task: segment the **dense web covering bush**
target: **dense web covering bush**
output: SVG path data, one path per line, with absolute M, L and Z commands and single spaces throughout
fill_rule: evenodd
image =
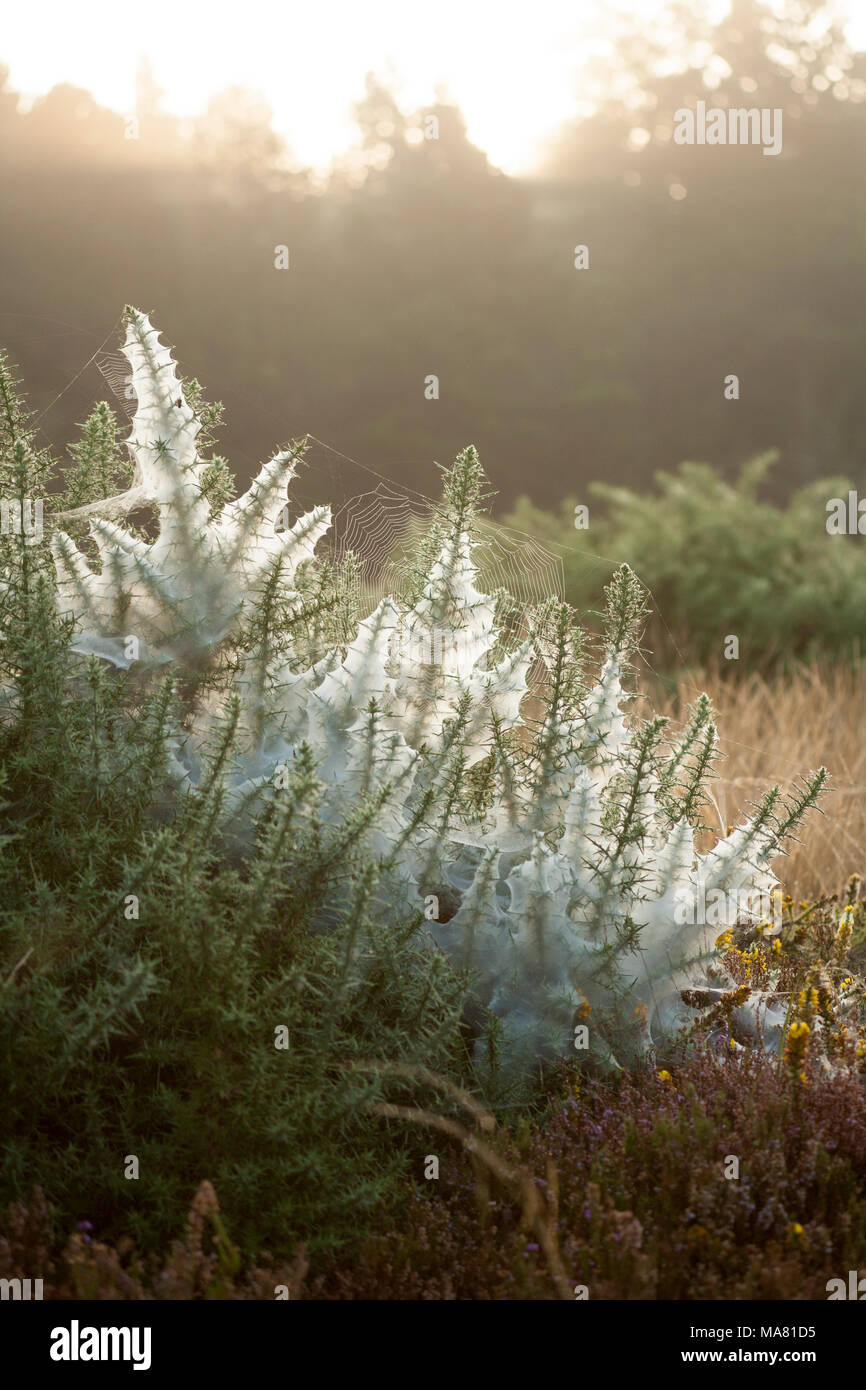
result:
M 596 653 L 567 606 L 552 599 L 521 615 L 504 595 L 481 592 L 476 561 L 485 480 L 475 449 L 466 449 L 444 477 L 444 497 L 407 593 L 388 596 L 369 613 L 354 612 L 350 557 L 339 566 L 315 556 L 331 522 L 326 506 L 286 523 L 287 492 L 305 448 L 301 442 L 275 453 L 243 496 L 214 505 L 197 445 L 200 417 L 189 404 L 170 352 L 144 314 L 127 310 L 125 347 L 138 400 L 129 442 L 135 473 L 127 492 L 86 505 L 95 557 L 90 559 L 65 530 L 52 537 L 59 609 L 75 618 L 73 650 L 130 673 L 144 690 L 167 691 L 159 732 L 177 800 L 190 805 L 242 855 L 258 823 L 278 823 L 288 839 L 353 825 L 353 842 L 376 868 L 365 878 L 334 872 L 308 917 L 311 930 L 321 932 L 360 901 L 374 915 L 399 904 L 419 919 L 419 933 L 471 973 L 475 1000 L 497 1023 L 475 1046 L 479 1069 L 493 1053 L 515 1074 L 579 1046 L 601 1066 L 623 1066 L 672 1039 L 704 1006 L 727 998 L 732 986 L 717 957 L 716 939 L 745 918 L 768 915 L 767 900 L 776 883 L 770 863 L 819 794 L 824 770 L 810 776 L 788 801 L 772 788 L 749 819 L 701 855 L 694 840 L 717 743 L 708 700 L 698 699 L 686 728 L 671 737 L 662 718 L 625 720 L 625 685 L 646 613 L 643 590 L 626 565 L 608 586 L 604 648 Z M 741 1031 L 780 1040 L 785 1014 L 765 992 L 739 990 L 733 1011 Z M 156 510 L 155 534 L 116 523 L 146 504 Z M 710 916 L 699 906 L 709 900 L 725 905 Z

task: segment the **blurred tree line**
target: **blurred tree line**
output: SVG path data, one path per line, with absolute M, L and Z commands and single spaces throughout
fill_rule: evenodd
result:
M 237 88 L 221 93 L 194 122 L 166 113 L 153 74 L 143 66 L 133 116 L 106 111 L 85 90 L 59 85 L 25 111 L 0 72 L 0 339 L 18 362 L 49 439 L 66 440 L 104 387 L 93 368 L 75 378 L 128 301 L 154 313 L 187 370 L 227 406 L 221 447 L 247 477 L 276 443 L 306 430 L 409 487 L 436 488 L 431 463 L 476 442 L 506 508 L 523 494 L 545 507 L 584 493 L 592 479 L 637 488 L 684 458 L 707 459 L 732 478 L 741 460 L 775 445 L 781 457 L 768 485 L 778 501 L 815 478 L 835 474 L 862 479 L 864 423 L 861 382 L 866 301 L 866 62 L 814 3 L 790 3 L 781 18 L 755 0 L 736 0 L 728 17 L 714 26 L 696 6 L 674 7 L 668 27 L 652 33 L 618 20 L 614 56 L 582 75 L 594 108 L 561 128 L 533 179 L 507 178 L 470 142 L 459 110 L 444 102 L 410 113 L 372 76 L 357 110 L 358 144 L 325 179 L 297 166 L 260 98 Z M 673 112 L 702 98 L 710 105 L 782 109 L 783 153 L 772 159 L 756 148 L 679 146 L 672 140 Z M 739 376 L 740 400 L 724 399 L 724 378 Z M 289 246 L 290 269 L 275 270 L 275 246 Z M 577 244 L 589 247 L 589 270 L 573 267 Z M 439 400 L 424 398 L 428 375 L 439 377 Z M 309 495 L 334 493 L 309 473 Z

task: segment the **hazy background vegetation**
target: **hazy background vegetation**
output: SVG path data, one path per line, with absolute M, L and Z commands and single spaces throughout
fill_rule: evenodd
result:
M 477 444 L 506 507 L 523 493 L 544 506 L 584 492 L 590 480 L 642 486 L 683 459 L 708 460 L 731 476 L 749 456 L 775 446 L 782 456 L 767 486 L 778 500 L 819 475 L 862 476 L 865 428 L 861 384 L 866 313 L 866 56 L 849 52 L 838 28 L 804 41 L 814 3 L 790 4 L 780 20 L 750 0 L 735 0 L 731 15 L 714 29 L 695 6 L 679 8 L 680 54 L 659 53 L 645 23 L 622 29 L 615 62 L 589 74 L 597 113 L 562 127 L 532 179 L 507 177 L 468 142 L 460 110 L 446 105 L 405 112 L 374 76 L 357 110 L 358 150 L 324 179 L 294 165 L 261 97 L 237 88 L 217 95 L 197 121 L 179 121 L 163 108 L 156 74 L 143 62 L 138 85 L 139 139 L 124 139 L 124 118 L 72 85 L 57 86 L 22 111 L 7 74 L 0 91 L 0 337 L 21 367 L 35 406 L 48 409 L 42 425 L 55 444 L 65 442 L 103 384 L 93 366 L 69 386 L 129 301 L 154 311 L 184 362 L 228 408 L 223 448 L 246 477 L 278 438 L 306 431 L 402 483 L 435 490 L 431 459 L 447 460 L 468 440 Z M 784 112 L 784 152 L 774 159 L 757 148 L 682 147 L 671 141 L 672 112 L 703 97 L 710 105 L 780 107 Z M 741 400 L 725 401 L 722 380 L 731 371 L 740 377 Z M 573 247 L 590 246 L 590 271 L 573 269 Z M 440 118 L 439 141 L 420 138 L 427 114 Z M 290 247 L 291 270 L 274 270 L 274 246 Z M 440 378 L 441 399 L 425 401 L 424 377 Z M 677 75 L 656 75 L 659 58 L 684 64 Z

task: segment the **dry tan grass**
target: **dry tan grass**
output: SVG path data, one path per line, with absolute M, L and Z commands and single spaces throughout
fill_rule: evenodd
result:
M 823 814 L 811 813 L 800 832 L 800 843 L 792 845 L 788 857 L 777 860 L 774 867 L 786 889 L 799 899 L 842 889 L 851 872 L 866 873 L 866 683 L 853 669 L 812 667 L 787 676 L 734 678 L 703 672 L 681 680 L 676 693 L 650 696 L 656 709 L 681 723 L 686 707 L 705 689 L 716 709 L 723 760 L 711 788 L 720 827 L 729 826 L 768 785 L 778 783 L 786 790 L 798 776 L 823 764 L 831 776 L 822 804 Z

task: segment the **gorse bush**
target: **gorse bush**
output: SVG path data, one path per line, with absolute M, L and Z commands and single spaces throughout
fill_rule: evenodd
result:
M 658 472 L 655 491 L 641 491 L 592 482 L 585 497 L 564 499 L 559 513 L 543 511 L 522 498 L 505 521 L 554 545 L 563 558 L 566 597 L 581 609 L 595 605 L 613 566 L 627 560 L 651 590 L 661 618 L 653 621 L 652 643 L 656 658 L 674 666 L 684 659 L 712 663 L 722 661 L 726 636 L 739 636 L 741 658 L 753 669 L 821 656 L 861 658 L 866 644 L 866 565 L 857 539 L 827 534 L 827 503 L 834 498 L 847 499 L 852 483 L 840 477 L 817 480 L 795 492 L 785 507 L 763 500 L 759 490 L 777 456 L 771 451 L 748 462 L 732 483 L 707 464 L 683 463 L 676 472 Z M 575 504 L 590 501 L 588 530 L 575 530 Z
M 575 1017 L 594 1010 L 590 1051 L 614 1066 L 676 1032 L 687 1013 L 682 988 L 702 981 L 714 946 L 705 921 L 677 919 L 676 906 L 699 879 L 719 894 L 767 893 L 774 882 L 768 863 L 817 796 L 824 772 L 812 776 L 788 805 L 772 789 L 749 820 L 700 861 L 692 837 L 716 743 L 708 702 L 698 701 L 686 732 L 669 741 L 662 719 L 625 727 L 622 680 L 647 613 L 640 584 L 625 566 L 609 584 L 600 676 L 592 680 L 585 641 L 567 606 L 551 601 L 529 615 L 524 631 L 516 631 L 505 596 L 480 593 L 473 553 L 485 479 L 475 451 L 468 448 L 445 476 L 444 494 L 409 597 L 388 596 L 358 622 L 335 618 L 333 565 L 316 577 L 313 553 L 330 526 L 330 510 L 319 506 L 285 527 L 286 493 L 303 445 L 278 451 L 243 496 L 212 514 L 195 445 L 200 422 L 185 398 L 171 356 L 145 316 L 129 310 L 126 345 L 138 401 L 131 440 L 136 472 L 130 490 L 103 509 L 122 515 L 147 501 L 158 510 L 158 532 L 151 542 L 99 516 L 90 523 L 102 566 L 94 569 L 64 531 L 53 537 L 60 607 L 76 616 L 75 650 L 145 673 L 170 664 L 185 681 L 184 709 L 170 736 L 172 769 L 180 792 L 194 794 L 213 830 L 228 816 L 238 837 L 259 813 L 286 814 L 288 770 L 303 756 L 311 757 L 324 787 L 316 813 L 326 825 L 354 823 L 378 868 L 373 903 L 403 902 L 409 912 L 429 909 L 431 937 L 476 977 L 476 996 L 502 1024 L 499 1056 L 515 1071 L 571 1048 Z M 322 922 L 350 905 L 353 887 L 335 883 L 316 910 Z M 534 721 L 522 709 L 534 668 L 542 711 Z M 339 625 L 356 631 L 348 642 L 335 639 Z M 735 925 L 738 903 L 718 925 Z M 218 748 L 210 772 L 207 749 Z
M 126 347 L 138 401 L 130 439 L 132 477 L 111 457 L 116 439 L 103 409 L 85 429 L 49 548 L 22 526 L 1 537 L 2 971 L 0 1035 L 9 1083 L 0 1106 L 6 1148 L 0 1199 L 43 1186 L 64 1213 L 152 1247 L 173 1236 L 202 1177 L 211 1178 L 243 1248 L 302 1240 L 327 1250 L 362 1228 L 405 1170 L 414 1139 L 395 1140 L 374 1108 L 386 1075 L 355 1062 L 416 1064 L 468 1079 L 460 1012 L 473 994 L 474 1084 L 502 1100 L 546 1061 L 582 1050 L 595 1065 L 616 1069 L 667 1047 L 707 1009 L 735 1010 L 742 1035 L 783 1041 L 784 1012 L 773 980 L 743 991 L 714 944 L 721 931 L 766 914 L 773 859 L 821 791 L 823 769 L 786 798 L 773 787 L 745 822 L 701 856 L 694 841 L 717 742 L 708 701 L 699 699 L 684 730 L 671 735 L 662 719 L 625 721 L 623 684 L 647 614 L 643 590 L 625 565 L 608 585 L 604 640 L 595 651 L 566 605 L 552 601 L 522 615 L 505 595 L 480 592 L 475 561 L 485 476 L 471 448 L 444 475 L 444 495 L 406 591 L 362 610 L 356 562 L 320 556 L 331 519 L 324 506 L 288 522 L 287 493 L 304 441 L 280 450 L 237 500 L 223 460 L 200 458 L 197 436 L 217 423 L 196 382 L 187 392 L 148 318 L 128 310 Z M 50 468 L 2 367 L 2 488 L 23 504 L 45 494 Z M 725 901 L 713 919 L 693 910 L 701 894 Z M 138 1182 L 123 1176 L 130 1157 L 139 1162 Z M 71 535 L 90 522 L 85 551 Z
M 69 1214 L 91 1220 L 100 1231 L 125 1230 L 145 1247 L 172 1234 L 203 1173 L 222 1186 L 237 1239 L 250 1248 L 303 1237 L 322 1247 L 363 1226 L 406 1165 L 405 1149 L 386 1141 L 368 1106 L 376 1081 L 345 1069 L 357 1056 L 411 1057 L 452 1068 L 458 1048 L 457 1022 L 462 992 L 442 957 L 421 954 L 409 914 L 368 912 L 371 869 L 358 861 L 359 824 L 289 832 L 291 814 L 262 819 L 243 874 L 221 864 L 208 800 L 181 801 L 171 825 L 146 826 L 141 797 L 156 776 L 164 698 L 141 710 L 138 740 L 111 738 L 117 687 L 107 697 L 100 673 L 92 665 L 70 709 L 47 704 L 51 691 L 37 679 L 34 691 L 46 727 L 62 720 L 62 749 L 45 742 L 35 756 L 4 738 L 5 789 L 4 826 L 19 824 L 4 847 L 2 1000 L 4 1192 L 13 1195 L 39 1180 Z M 328 934 L 310 936 L 309 924 L 321 896 L 338 875 L 356 876 L 352 900 L 331 919 Z M 315 795 L 312 770 L 299 764 L 292 796 Z M 125 1156 L 138 1156 L 141 1182 L 124 1180 Z
M 215 1179 L 231 1212 L 233 1236 L 247 1249 L 305 1238 L 313 1249 L 328 1249 L 361 1229 L 407 1167 L 407 1145 L 384 1133 L 368 1104 L 379 1088 L 375 1077 L 348 1069 L 357 1057 L 410 1058 L 453 1070 L 460 1045 L 458 1022 L 463 989 L 441 953 L 424 949 L 410 911 L 370 906 L 376 868 L 359 848 L 369 808 L 361 797 L 354 815 L 339 825 L 324 825 L 313 813 L 321 788 L 308 757 L 296 759 L 284 802 L 260 816 L 243 866 L 232 869 L 216 826 L 233 715 L 205 759 L 195 794 L 172 787 L 166 776 L 176 698 L 170 678 L 143 689 L 126 674 L 70 650 L 71 625 L 59 615 L 44 549 L 20 532 L 3 537 L 3 699 L 0 723 L 2 962 L 0 1033 L 4 1082 L 0 1111 L 4 1150 L 0 1185 L 6 1199 L 42 1182 L 67 1223 L 87 1219 L 100 1233 L 132 1235 L 141 1249 L 158 1246 L 174 1235 L 204 1174 Z M 23 498 L 43 489 L 46 460 L 34 452 L 25 419 L 7 392 L 3 442 L 6 465 Z M 333 891 L 327 934 L 310 927 Z M 123 1178 L 128 1154 L 140 1161 L 140 1181 Z

